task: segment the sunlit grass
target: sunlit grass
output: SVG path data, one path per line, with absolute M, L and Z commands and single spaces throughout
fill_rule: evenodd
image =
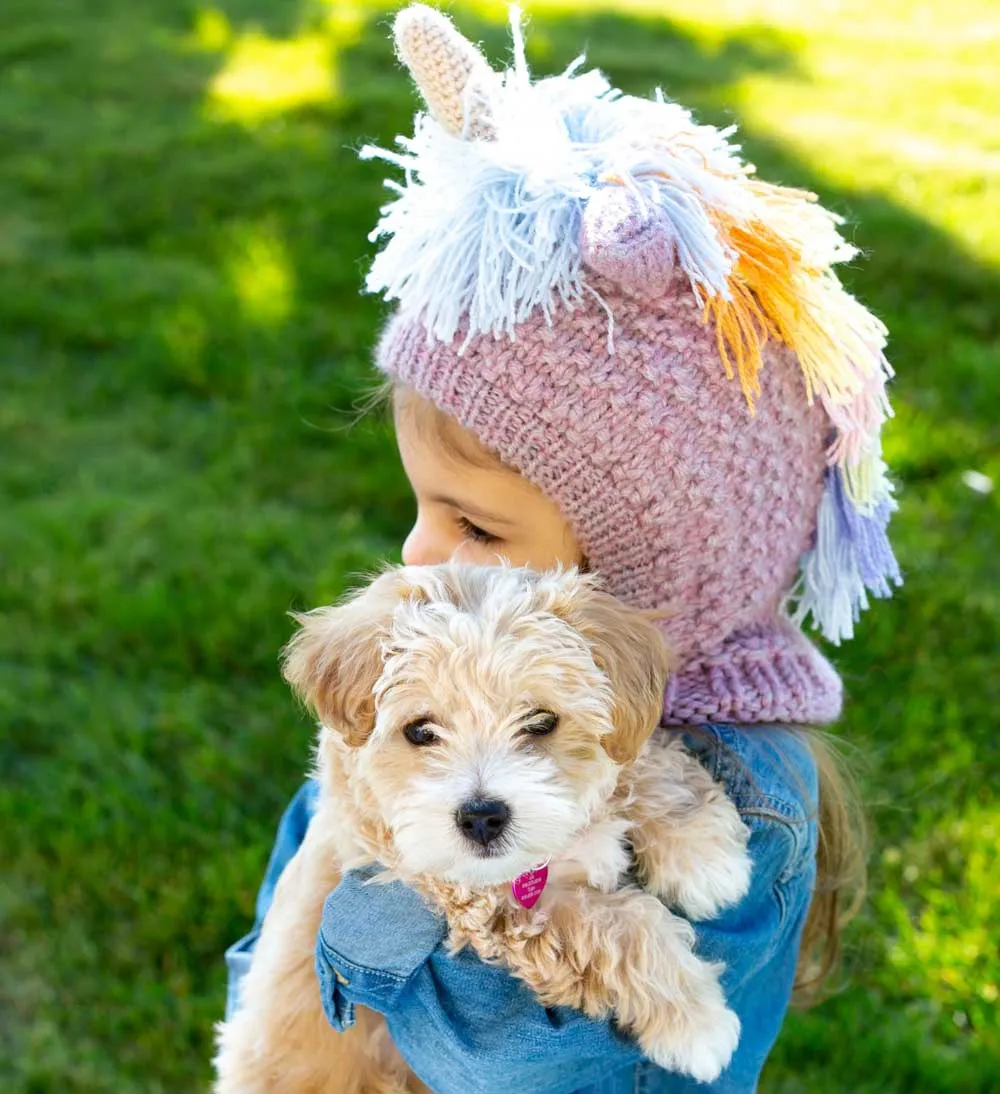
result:
M 209 99 L 221 118 L 254 119 L 305 105 L 330 102 L 335 95 L 332 42 L 321 34 L 303 35 L 291 41 L 275 41 L 252 32 L 240 36 L 228 51 L 225 64 L 211 83 Z
M 998 970 L 995 927 L 1000 910 L 1000 809 L 977 804 L 926 833 L 883 849 L 882 858 L 887 885 L 873 897 L 882 921 L 893 926 L 895 936 L 889 948 L 884 980 L 887 990 L 928 999 L 941 1007 L 945 1021 L 960 1029 L 977 1028 L 992 1051 L 1000 1052 L 1000 1035 L 994 1018 L 998 996 Z M 966 762 L 976 763 L 971 754 Z
M 222 64 L 208 86 L 207 102 L 211 115 L 219 119 L 253 123 L 304 107 L 329 104 L 340 96 L 338 53 L 355 42 L 364 24 L 365 7 L 346 2 L 316 9 L 315 30 L 302 30 L 289 37 L 271 36 L 256 28 L 236 32 L 222 9 L 209 7 L 198 10 L 190 40 L 193 48 L 222 56 Z
M 286 246 L 277 235 L 261 226 L 256 226 L 242 232 L 235 233 L 227 263 L 229 275 L 248 321 L 266 327 L 277 327 L 288 319 L 292 310 L 294 287 L 294 274 Z

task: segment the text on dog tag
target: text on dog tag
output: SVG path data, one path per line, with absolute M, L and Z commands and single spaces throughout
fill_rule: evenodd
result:
M 547 882 L 549 865 L 545 864 L 525 872 L 513 880 L 512 889 L 515 899 L 524 907 L 530 909 L 537 903 Z

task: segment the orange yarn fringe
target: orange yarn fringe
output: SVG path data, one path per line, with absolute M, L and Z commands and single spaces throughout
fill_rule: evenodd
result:
M 730 377 L 736 375 L 752 412 L 755 397 L 759 395 L 763 347 L 772 336 L 793 350 L 799 359 L 809 400 L 819 395 L 829 408 L 850 405 L 869 386 L 868 375 L 879 376 L 880 325 L 844 290 L 828 265 L 839 245 L 848 254 L 853 253 L 835 232 L 836 219 L 814 203 L 817 195 L 750 180 L 746 183 L 763 202 L 762 216 L 744 225 L 715 212 L 716 227 L 736 256 L 728 281 L 729 299 L 710 294 L 699 285 L 705 320 L 714 319 L 721 358 Z M 803 241 L 824 233 L 828 239 L 822 266 L 808 260 Z
M 710 318 L 714 321 L 720 355 L 729 377 L 737 376 L 751 410 L 760 391 L 759 373 L 762 366 L 762 348 L 771 336 L 790 345 L 795 326 L 802 322 L 799 304 L 794 291 L 794 274 L 802 258 L 799 251 L 767 225 L 757 221 L 748 228 L 734 222 L 718 226 L 737 256 L 729 281 L 730 299 L 710 295 L 699 285 L 706 323 Z

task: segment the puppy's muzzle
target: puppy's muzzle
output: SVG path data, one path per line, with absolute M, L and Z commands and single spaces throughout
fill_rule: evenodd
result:
M 484 800 L 478 799 L 469 801 L 460 806 L 456 812 L 456 823 L 459 829 L 467 839 L 485 848 L 502 836 L 508 825 L 510 816 L 507 806 L 499 800 Z

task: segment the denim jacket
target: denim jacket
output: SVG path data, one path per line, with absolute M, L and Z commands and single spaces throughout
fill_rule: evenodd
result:
M 335 1029 L 350 1027 L 357 1003 L 384 1014 L 394 1041 L 415 1073 L 438 1094 L 508 1094 L 513 1089 L 549 1094 L 748 1094 L 756 1090 L 761 1069 L 782 1024 L 790 997 L 800 937 L 815 882 L 817 784 L 814 762 L 802 736 L 784 728 L 712 726 L 687 737 L 688 745 L 726 790 L 749 828 L 753 868 L 751 890 L 740 903 L 713 920 L 694 924 L 699 955 L 725 964 L 722 980 L 728 1001 L 743 1023 L 740 1043 L 728 1068 L 709 1086 L 657 1068 L 610 1022 L 597 1022 L 569 1009 L 543 1007 L 505 968 L 484 965 L 469 950 L 452 957 L 444 949 L 445 923 L 402 884 L 366 885 L 365 873 L 348 873 L 326 901 L 317 947 L 316 966 L 325 1013 Z M 278 877 L 301 843 L 315 806 L 316 785 L 307 782 L 285 812 L 259 896 L 255 929 L 226 953 L 229 976 L 227 1014 L 231 1011 Z

